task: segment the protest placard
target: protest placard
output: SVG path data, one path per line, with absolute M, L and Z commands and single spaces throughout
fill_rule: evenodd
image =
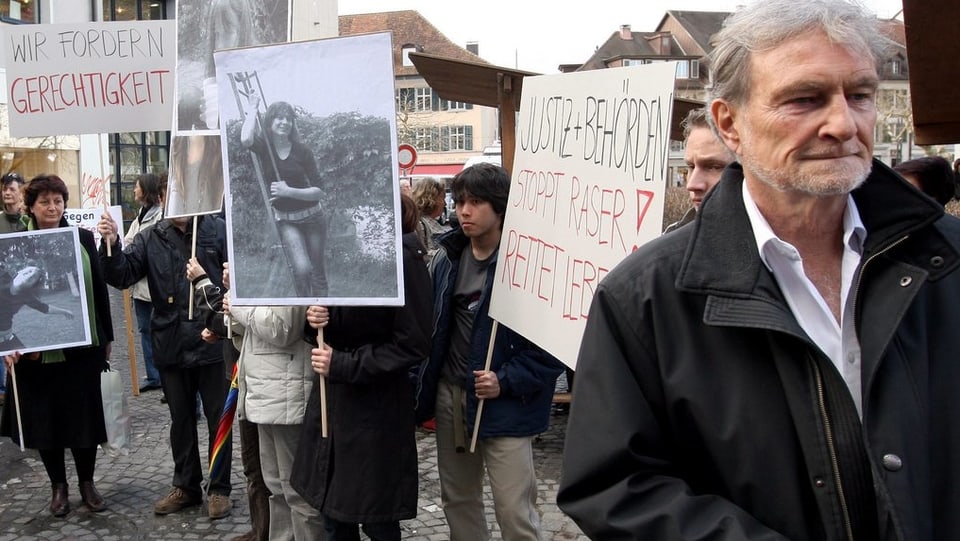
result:
M 624 257 L 661 232 L 676 63 L 671 62 L 524 79 L 517 134 L 517 149 L 490 307 L 491 316 L 539 345 L 569 366 L 574 367 L 593 294 L 600 280 Z
M 169 130 L 173 111 L 173 73 L 175 62 L 174 40 L 175 22 L 168 20 L 28 25 L 3 25 L 2 38 L 5 42 L 4 66 L 6 70 L 10 136 L 17 137 L 114 132 Z

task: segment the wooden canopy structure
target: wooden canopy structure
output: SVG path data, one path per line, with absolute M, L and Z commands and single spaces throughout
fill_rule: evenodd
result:
M 409 56 L 418 72 L 442 99 L 492 107 L 499 109 L 500 132 L 502 153 L 502 165 L 508 172 L 512 172 L 515 149 L 516 114 L 520 107 L 521 92 L 524 77 L 541 75 L 533 72 L 512 69 L 484 63 L 456 60 L 432 54 L 411 52 Z M 671 126 L 671 139 L 682 140 L 682 130 L 680 124 L 690 110 L 703 106 L 700 101 L 674 98 Z
M 909 79 L 914 130 L 917 143 L 922 145 L 960 143 L 960 87 L 954 78 L 960 70 L 960 41 L 950 38 L 956 30 L 957 0 L 903 0 L 903 11 L 909 69 Z

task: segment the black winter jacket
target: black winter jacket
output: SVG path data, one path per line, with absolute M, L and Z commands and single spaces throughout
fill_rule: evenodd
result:
M 101 243 L 99 255 L 107 283 L 118 288 L 128 288 L 146 275 L 153 308 L 151 330 L 154 349 L 154 362 L 158 368 L 180 367 L 185 368 L 223 362 L 222 345 L 205 343 L 200 336 L 205 325 L 201 314 L 196 312 L 189 318 L 190 281 L 186 277 L 186 263 L 191 254 L 192 226 L 188 224 L 185 233 L 181 233 L 168 218 L 135 237 L 134 242 L 121 250 L 119 240 L 113 245 L 111 258 L 107 256 L 105 246 Z M 224 221 L 215 215 L 198 216 L 196 257 L 215 285 L 222 286 L 222 265 L 226 258 L 226 234 Z
M 858 281 L 854 283 L 856 328 L 861 348 L 863 420 L 861 425 L 848 392 L 843 394 L 838 371 L 797 324 L 774 278 L 761 262 L 741 194 L 742 170 L 733 164 L 702 206 L 696 222 L 649 243 L 623 261 L 602 282 L 593 301 L 580 353 L 557 504 L 592 538 L 608 540 L 847 540 L 850 521 L 873 516 L 872 532 L 856 539 L 935 541 L 960 538 L 960 392 L 960 223 L 877 161 L 869 178 L 853 195 L 867 231 Z M 852 482 L 859 465 L 866 469 L 866 484 Z M 850 451 L 860 445 L 860 461 Z
M 305 412 L 299 448 L 292 469 L 290 484 L 311 505 L 336 520 L 348 522 L 391 522 L 415 517 L 417 513 L 418 466 L 415 436 L 413 390 L 407 371 L 429 354 L 432 299 L 430 280 L 423 259 L 425 252 L 414 232 L 403 237 L 403 261 L 405 305 L 401 307 L 330 307 L 330 324 L 324 328 L 323 340 L 334 349 L 326 382 L 329 431 L 327 438 L 321 438 L 319 391 L 316 382 Z M 309 326 L 305 332 L 316 337 L 316 331 Z

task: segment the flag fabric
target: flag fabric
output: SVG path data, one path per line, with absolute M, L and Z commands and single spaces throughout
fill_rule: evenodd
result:
M 231 438 L 233 422 L 235 416 L 238 396 L 238 369 L 239 363 L 235 363 L 232 372 L 231 383 L 218 424 L 216 435 L 210 458 L 209 470 L 208 474 L 211 479 L 225 466 L 226 461 L 223 455 L 223 449 L 226 443 Z

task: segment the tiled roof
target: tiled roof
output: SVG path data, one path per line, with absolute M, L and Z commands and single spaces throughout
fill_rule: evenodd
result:
M 395 76 L 417 75 L 416 67 L 402 65 L 401 52 L 404 46 L 416 46 L 418 52 L 423 52 L 459 60 L 486 63 L 483 59 L 452 42 L 418 12 L 414 10 L 397 11 L 347 15 L 339 15 L 339 31 L 342 36 L 376 32 L 391 31 L 393 35 L 393 51 Z
M 607 62 L 611 59 L 622 58 L 650 57 L 661 56 L 681 56 L 685 53 L 670 33 L 650 32 L 629 32 L 631 39 L 623 39 L 620 30 L 612 34 L 577 71 L 583 71 L 608 68 Z M 662 53 L 656 48 L 656 43 L 662 36 L 668 41 L 670 53 L 666 54 Z
M 690 35 L 705 53 L 709 53 L 712 49 L 710 42 L 711 37 L 722 28 L 723 22 L 731 13 L 725 12 L 683 11 L 673 10 L 669 10 L 665 16 L 672 16 Z

